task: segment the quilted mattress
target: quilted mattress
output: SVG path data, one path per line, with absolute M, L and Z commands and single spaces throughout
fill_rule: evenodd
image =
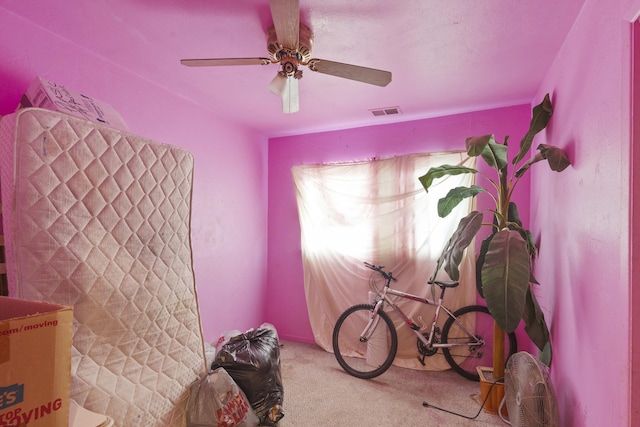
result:
M 0 178 L 10 295 L 28 299 L 49 301 L 74 306 L 71 397 L 82 407 L 113 417 L 116 426 L 183 426 L 189 384 L 207 373 L 192 263 L 190 226 L 193 156 L 183 149 L 159 143 L 62 113 L 34 108 L 21 110 L 0 120 Z

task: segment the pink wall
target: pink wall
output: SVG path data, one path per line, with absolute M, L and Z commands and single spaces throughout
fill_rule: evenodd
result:
M 115 105 L 135 133 L 192 150 L 196 159 L 193 207 L 194 262 L 205 336 L 210 341 L 226 329 L 246 329 L 267 320 L 275 324 L 283 338 L 312 341 L 303 292 L 299 229 L 290 169 L 292 165 L 462 148 L 465 137 L 484 133 L 511 134 L 513 143 L 518 141 L 530 115 L 528 105 L 397 124 L 274 139 L 268 143 L 264 138 L 224 122 L 166 89 L 155 85 L 0 8 L 0 115 L 12 112 L 30 81 L 38 74 Z M 554 363 L 551 371 L 560 406 L 563 426 L 640 425 L 637 401 L 640 397 L 640 380 L 632 387 L 630 330 L 638 322 L 631 301 L 629 272 L 630 84 L 630 23 L 640 11 L 640 0 L 588 1 L 533 102 L 551 91 L 556 111 L 546 135 L 548 142 L 568 149 L 574 166 L 558 175 L 539 167 L 534 169 L 531 182 L 531 224 L 541 248 L 535 274 L 541 284 L 538 294 L 552 329 Z
M 638 379 L 640 375 L 640 352 L 634 351 L 640 343 L 640 317 L 634 307 L 640 305 L 640 277 L 638 273 L 640 265 L 640 228 L 633 219 L 640 214 L 640 166 L 640 117 L 640 20 L 636 20 L 633 25 L 632 50 L 632 67 L 631 90 L 632 95 L 631 120 L 630 158 L 631 163 L 630 180 L 630 208 L 629 217 L 631 221 L 629 225 L 630 247 L 629 270 L 631 297 L 629 301 L 631 318 L 630 334 L 631 352 L 631 374 L 629 379 L 631 386 L 630 402 L 632 402 L 640 396 L 640 383 Z M 636 405 L 631 405 L 631 425 L 640 423 L 640 408 Z
M 313 342 L 314 338 L 308 321 L 307 308 L 304 294 L 300 242 L 300 232 L 291 169 L 293 165 L 363 159 L 374 157 L 386 157 L 417 152 L 455 150 L 464 150 L 466 137 L 494 133 L 500 141 L 509 134 L 512 146 L 517 148 L 520 140 L 528 127 L 531 111 L 529 106 L 518 106 L 438 118 L 338 131 L 269 139 L 269 201 L 268 278 L 266 307 L 265 311 L 267 320 L 275 325 L 282 337 L 294 340 Z M 518 186 L 518 203 L 524 200 L 523 221 L 527 224 L 528 176 Z
M 267 142 L 265 138 L 226 123 L 167 89 L 156 86 L 114 64 L 109 63 L 72 43 L 45 31 L 0 8 L 0 115 L 10 114 L 15 108 L 22 94 L 34 77 L 38 75 L 113 105 L 127 122 L 132 132 L 158 141 L 184 147 L 195 155 L 192 225 L 194 264 L 205 338 L 211 342 L 227 329 L 245 329 L 258 326 L 263 322 L 262 303 L 266 280 L 267 216 Z
M 531 216 L 535 234 L 541 243 L 540 256 L 537 266 L 537 279 L 553 285 L 540 289 L 540 297 L 550 309 L 554 359 L 551 373 L 558 395 L 562 425 L 571 426 L 638 425 L 638 381 L 631 395 L 630 331 L 631 327 L 630 313 L 637 311 L 630 305 L 629 256 L 629 209 L 630 39 L 631 22 L 640 10 L 640 1 L 605 2 L 588 0 L 540 90 L 552 91 L 555 111 L 547 141 L 568 148 L 574 165 L 558 176 L 538 168 L 532 177 Z

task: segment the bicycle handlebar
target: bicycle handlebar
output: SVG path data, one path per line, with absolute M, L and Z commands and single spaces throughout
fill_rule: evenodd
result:
M 382 269 L 386 268 L 382 265 L 376 266 L 367 262 L 363 262 L 366 267 L 378 272 L 386 279 L 389 280 L 397 281 L 397 279 L 396 278 L 392 276 L 392 272 L 386 272 Z

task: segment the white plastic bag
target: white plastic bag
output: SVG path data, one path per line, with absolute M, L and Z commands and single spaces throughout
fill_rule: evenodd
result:
M 187 410 L 187 427 L 254 427 L 258 426 L 259 421 L 246 396 L 230 376 L 223 368 L 218 368 L 202 379 L 190 384 L 190 395 Z
M 205 357 L 207 369 L 209 371 L 211 370 L 211 366 L 213 361 L 214 361 L 216 354 L 216 349 L 214 345 L 205 342 L 204 344 L 205 348 Z

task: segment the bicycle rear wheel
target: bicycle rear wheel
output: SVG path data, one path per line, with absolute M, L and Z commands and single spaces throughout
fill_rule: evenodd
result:
M 494 320 L 486 306 L 466 306 L 454 312 L 455 318 L 449 317 L 443 326 L 442 339 L 442 344 L 457 344 L 451 347 L 443 347 L 443 353 L 448 363 L 458 374 L 472 381 L 479 381 L 479 376 L 476 367 L 481 366 L 493 367 L 493 336 Z M 504 342 L 505 360 L 517 351 L 517 341 L 514 333 L 505 334 Z M 479 345 L 470 344 L 477 340 L 466 331 L 474 334 L 483 343 Z
M 387 370 L 392 363 L 396 355 L 398 342 L 397 333 L 393 323 L 389 316 L 380 309 L 369 332 L 365 331 L 373 313 L 374 305 L 361 304 L 350 307 L 339 317 L 333 331 L 333 348 L 336 359 L 342 368 L 349 374 L 359 378 L 366 379 L 374 378 Z

